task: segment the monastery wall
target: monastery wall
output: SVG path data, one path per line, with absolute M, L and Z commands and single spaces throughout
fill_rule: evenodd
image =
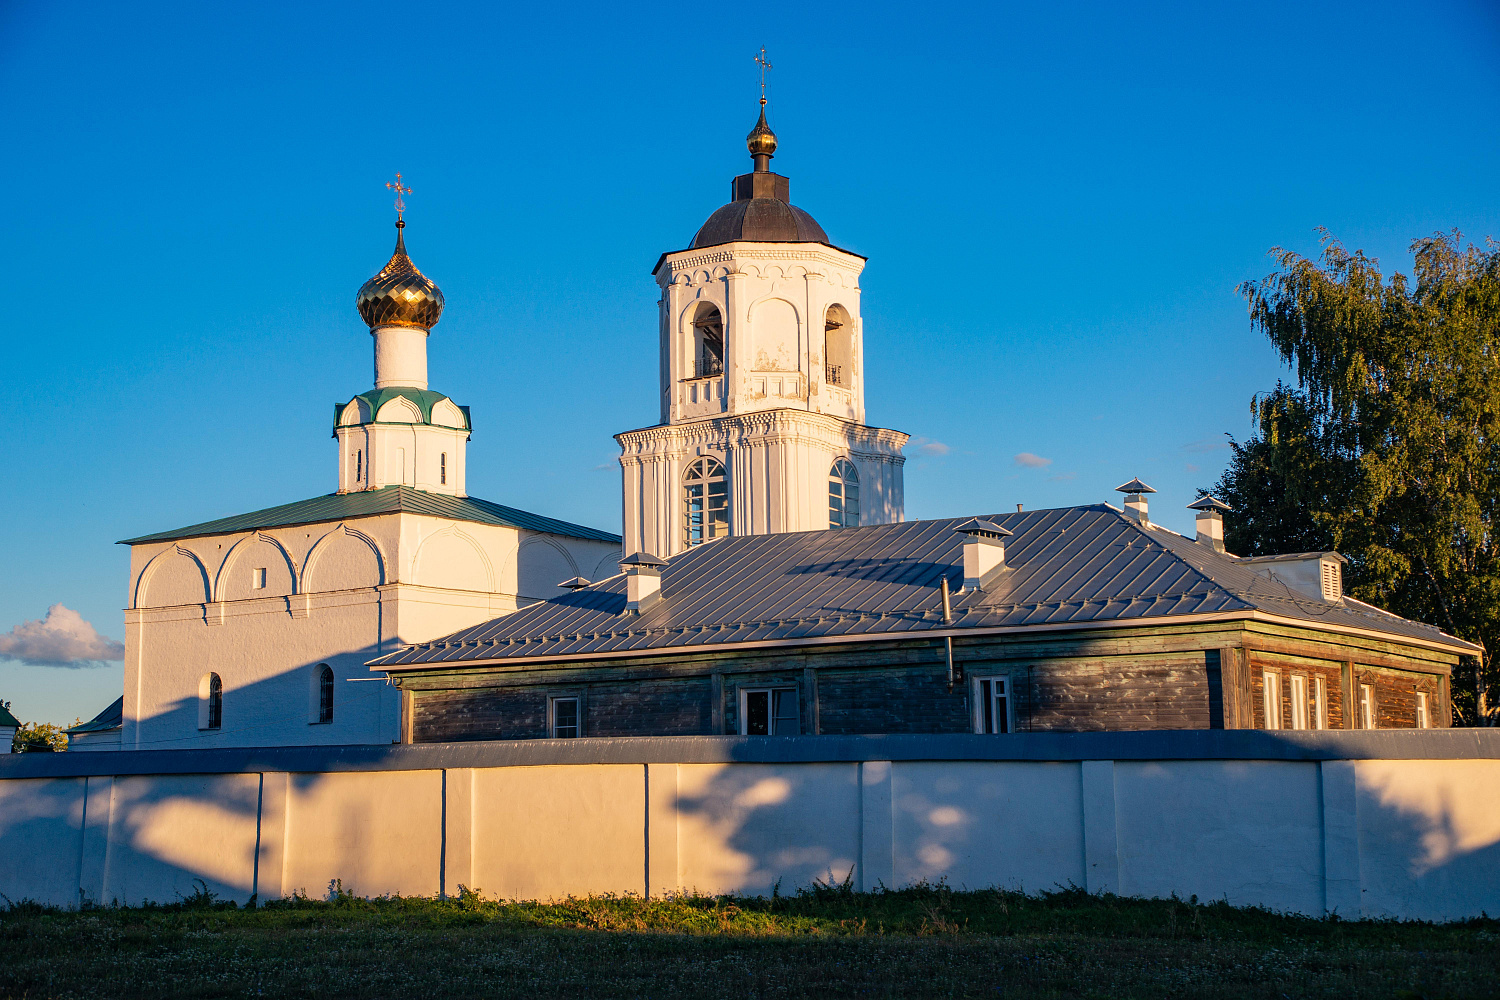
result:
M 959 736 L 587 739 L 432 746 L 229 749 L 14 756 L 0 760 L 0 895 L 55 904 L 169 901 L 206 887 L 238 901 L 327 893 L 333 879 L 357 895 L 456 893 L 461 884 L 503 898 L 543 899 L 590 893 L 788 893 L 817 879 L 851 882 L 865 890 L 943 879 L 956 888 L 998 886 L 1037 891 L 1072 885 L 1130 896 L 1188 896 L 1320 916 L 1455 919 L 1500 911 L 1500 731 L 1437 731 L 1285 733 L 1217 731 Z

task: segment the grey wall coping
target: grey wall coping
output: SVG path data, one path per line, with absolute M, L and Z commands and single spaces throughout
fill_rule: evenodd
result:
M 1430 730 L 1351 731 L 1190 730 L 990 735 L 883 735 L 775 737 L 705 736 L 586 738 L 571 740 L 480 741 L 444 744 L 192 749 L 131 751 L 86 751 L 0 755 L 0 779 L 138 775 L 412 770 L 577 764 L 717 763 L 789 763 L 883 761 L 1273 760 L 1278 761 L 1500 759 L 1500 729 L 1438 729 Z

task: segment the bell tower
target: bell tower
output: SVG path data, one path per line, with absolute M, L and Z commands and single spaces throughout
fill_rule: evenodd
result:
M 660 288 L 660 425 L 616 435 L 622 450 L 625 551 L 667 556 L 718 537 L 822 529 L 902 521 L 904 513 L 901 449 L 909 435 L 866 425 L 859 277 L 866 259 L 836 247 L 811 215 L 789 202 L 789 178 L 769 170 L 778 139 L 767 123 L 764 97 L 759 118 L 746 139 L 754 170 L 732 179 L 731 201 L 710 215 L 687 249 L 662 255 L 653 273 Z

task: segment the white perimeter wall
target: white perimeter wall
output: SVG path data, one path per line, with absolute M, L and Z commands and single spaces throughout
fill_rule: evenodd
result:
M 757 763 L 587 763 L 332 772 L 0 778 L 0 894 L 50 903 L 169 901 L 193 892 L 199 879 L 222 897 L 270 899 L 299 890 L 323 898 L 334 878 L 357 895 L 455 893 L 461 884 L 504 898 L 543 899 L 590 893 L 736 892 L 765 894 L 849 875 L 862 890 L 944 879 L 954 887 L 1000 886 L 1035 891 L 1070 885 L 1134 896 L 1187 896 L 1317 915 L 1451 919 L 1500 910 L 1500 760 L 1178 760 L 1154 761 L 967 760 Z

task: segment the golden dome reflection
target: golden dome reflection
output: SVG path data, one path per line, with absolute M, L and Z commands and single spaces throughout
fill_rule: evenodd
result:
M 777 147 L 777 137 L 767 123 L 765 113 L 765 101 L 762 100 L 759 120 L 747 137 L 747 145 L 752 157 L 764 156 L 768 158 L 773 155 Z
M 356 301 L 357 309 L 367 325 L 373 329 L 380 326 L 401 326 L 430 329 L 439 321 L 445 302 L 439 287 L 416 268 L 407 254 L 404 244 L 404 221 L 397 221 L 398 237 L 393 256 L 383 269 L 360 288 Z

